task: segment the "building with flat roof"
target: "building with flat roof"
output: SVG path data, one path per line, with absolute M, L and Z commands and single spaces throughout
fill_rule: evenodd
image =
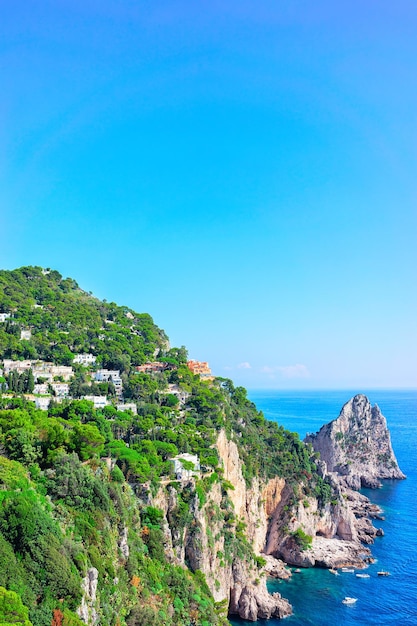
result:
M 85 353 L 87 354 L 77 354 L 74 356 L 73 363 L 76 364 L 80 364 L 86 366 L 91 365 L 95 363 L 97 357 L 89 353 Z
M 200 470 L 200 464 L 198 456 L 187 453 L 184 453 L 170 459 L 173 464 L 173 469 L 177 480 L 187 480 L 194 476 L 199 476 Z
M 214 377 L 208 364 L 208 362 L 202 362 L 194 360 L 188 360 L 187 363 L 187 367 L 191 370 L 193 374 L 198 375 L 203 379 L 209 380 L 213 380 Z
M 109 403 L 106 396 L 85 395 L 82 399 L 87 400 L 93 402 L 94 408 L 97 409 L 103 408 L 109 404 Z

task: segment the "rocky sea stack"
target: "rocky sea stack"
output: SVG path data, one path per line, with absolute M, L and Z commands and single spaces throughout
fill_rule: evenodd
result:
M 326 463 L 328 472 L 334 472 L 338 474 L 340 482 L 353 489 L 364 487 L 376 488 L 380 486 L 380 479 L 404 479 L 405 476 L 400 469 L 391 445 L 390 435 L 385 418 L 376 404 L 373 408 L 365 395 L 359 394 L 354 397 L 344 405 L 338 418 L 321 428 L 317 434 L 307 435 L 305 443 L 311 443 L 315 451 L 320 453 L 320 459 Z

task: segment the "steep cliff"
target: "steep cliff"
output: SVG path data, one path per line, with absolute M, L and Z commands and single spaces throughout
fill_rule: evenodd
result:
M 405 478 L 399 467 L 391 445 L 390 436 L 385 418 L 376 404 L 373 408 L 365 395 L 357 395 L 344 405 L 338 418 L 321 428 L 317 434 L 306 436 L 305 443 L 311 443 L 315 451 L 320 452 L 320 458 L 326 462 L 328 472 L 336 472 L 342 484 L 353 489 L 364 487 L 374 488 L 380 486 L 380 479 L 401 479 Z
M 267 591 L 262 559 L 256 557 L 264 546 L 268 523 L 267 511 L 275 510 L 285 482 L 280 478 L 273 479 L 264 484 L 258 479 L 254 479 L 249 489 L 242 475 L 242 464 L 236 443 L 227 439 L 225 432 L 221 431 L 215 443 L 223 466 L 224 480 L 212 483 L 203 498 L 198 496 L 198 484 L 194 478 L 183 482 L 162 486 L 154 498 L 147 494 L 146 502 L 151 498 L 153 506 L 159 507 L 164 513 L 165 552 L 176 564 L 186 565 L 193 571 L 202 571 L 215 600 L 231 614 L 238 614 L 241 618 L 253 621 L 273 617 L 281 618 L 291 614 L 291 605 L 277 593 L 271 595 Z M 178 514 L 184 501 L 188 501 L 188 516 L 181 520 Z
M 216 602 L 228 608 L 228 612 L 249 620 L 290 615 L 292 607 L 278 595 L 267 594 L 265 575 L 273 575 L 284 578 L 290 575 L 282 563 L 304 567 L 340 567 L 351 566 L 361 569 L 372 560 L 370 550 L 362 544 L 372 543 L 378 531 L 373 527 L 370 518 L 379 516 L 379 510 L 363 496 L 341 485 L 336 475 L 327 475 L 324 462 L 317 462 L 327 480 L 331 494 L 330 502 L 308 493 L 307 487 L 301 483 L 296 484 L 277 476 L 270 479 L 256 477 L 248 484 L 243 475 L 243 464 L 236 442 L 228 438 L 225 431 L 221 429 L 215 444 L 222 467 L 222 479 L 212 483 L 202 499 L 198 495 L 200 481 L 193 479 L 180 483 L 172 483 L 161 487 L 151 503 L 164 511 L 165 552 L 177 564 L 186 565 L 193 571 L 202 571 Z M 180 523 L 178 513 L 184 500 L 189 504 L 189 516 Z

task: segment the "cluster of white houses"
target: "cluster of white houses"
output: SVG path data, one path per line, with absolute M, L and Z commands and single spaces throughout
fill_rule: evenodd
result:
M 73 377 L 75 373 L 72 366 L 56 365 L 50 362 L 39 360 L 22 360 L 16 361 L 6 358 L 3 362 L 3 369 L 0 373 L 7 375 L 13 372 L 20 374 L 31 370 L 35 381 L 33 394 L 26 394 L 28 399 L 33 400 L 38 408 L 47 410 L 52 398 L 59 402 L 66 398 L 70 398 L 70 386 L 69 382 Z M 111 382 L 114 386 L 118 403 L 117 410 L 130 410 L 135 413 L 137 412 L 136 403 L 123 403 L 123 383 L 119 370 L 99 369 L 90 373 L 93 382 Z M 74 357 L 73 363 L 82 365 L 86 367 L 94 365 L 97 358 L 91 354 L 79 354 Z M 98 395 L 87 395 L 82 398 L 93 402 L 95 408 L 102 408 L 110 404 L 106 396 Z M 4 316 L 9 314 L 0 314 Z
M 48 382 L 52 383 L 55 378 L 61 378 L 65 381 L 69 381 L 74 375 L 74 371 L 72 366 L 56 365 L 52 363 L 39 360 L 29 360 L 15 361 L 6 359 L 3 361 L 4 373 L 8 374 L 12 371 L 16 372 L 20 374 L 31 369 L 35 380 L 40 377 L 44 382 Z
M 27 398 L 33 400 L 38 408 L 47 410 L 52 399 L 59 402 L 66 398 L 70 399 L 70 381 L 74 376 L 75 372 L 72 366 L 58 365 L 40 360 L 18 360 L 4 359 L 3 364 L 3 373 L 0 369 L 0 375 L 14 372 L 21 374 L 31 369 L 35 382 L 33 394 L 26 394 Z M 104 382 L 113 383 L 118 402 L 116 410 L 130 410 L 136 414 L 137 410 L 136 403 L 123 403 L 123 383 L 119 370 L 110 370 L 104 368 L 90 371 L 91 381 L 97 383 Z M 208 380 L 212 379 L 211 371 L 206 362 L 190 361 L 186 364 L 195 373 Z M 151 362 L 135 367 L 137 372 L 153 374 L 159 373 L 168 367 L 166 363 L 156 362 Z M 92 367 L 96 366 L 97 357 L 91 354 L 74 354 L 73 363 L 85 367 Z M 93 401 L 94 408 L 98 409 L 106 407 L 110 402 L 105 395 L 91 395 L 84 395 L 82 399 Z M 177 385 L 170 384 L 166 393 L 175 394 L 181 404 L 185 402 L 189 394 L 180 389 Z M 6 313 L 0 313 L 0 321 L 4 321 L 11 315 Z
M 48 410 L 52 398 L 51 390 L 55 401 L 59 402 L 66 398 L 70 398 L 69 391 L 69 382 L 74 375 L 74 371 L 72 366 L 55 365 L 52 363 L 39 360 L 30 360 L 16 361 L 5 359 L 3 363 L 3 370 L 0 370 L 0 375 L 15 372 L 21 374 L 29 370 L 32 371 L 35 381 L 33 394 L 25 394 L 26 398 L 35 402 L 36 407 L 43 410 Z M 93 380 L 97 382 L 113 382 L 119 402 L 116 406 L 118 411 L 125 411 L 130 410 L 133 414 L 137 414 L 137 407 L 134 402 L 128 403 L 123 403 L 123 383 L 118 370 L 99 369 L 90 373 Z M 201 470 L 199 458 L 195 455 L 183 453 L 169 460 L 173 465 L 173 471 L 176 480 L 186 481 L 199 475 Z M 110 404 L 106 396 L 84 395 L 83 399 L 93 402 L 94 408 L 99 409 Z M 75 355 L 74 362 L 85 366 L 94 365 L 96 361 L 96 356 L 88 355 Z M 185 401 L 188 394 L 180 389 L 175 385 L 170 384 L 167 392 L 177 395 L 180 401 Z M 138 371 L 156 372 L 160 369 L 153 364 L 146 364 Z

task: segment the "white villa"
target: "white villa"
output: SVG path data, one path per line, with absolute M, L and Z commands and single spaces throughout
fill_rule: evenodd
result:
M 109 403 L 106 396 L 85 395 L 82 399 L 87 400 L 93 402 L 95 410 L 96 409 L 98 409 L 103 408 L 109 404 Z
M 51 399 L 48 395 L 47 397 L 36 397 L 35 400 L 35 404 L 36 408 L 43 410 L 48 410 L 49 405 L 51 401 Z
M 174 466 L 174 472 L 177 480 L 186 480 L 194 476 L 199 476 L 200 466 L 199 458 L 195 455 L 184 453 L 170 459 Z M 192 463 L 195 469 L 185 469 L 183 465 L 184 461 L 188 463 Z
M 51 385 L 52 388 L 56 397 L 68 397 L 69 393 L 69 385 L 68 383 L 56 382 L 52 382 Z
M 122 380 L 120 376 L 120 370 L 115 370 L 99 369 L 94 375 L 95 381 L 100 382 L 112 382 L 115 388 L 116 394 L 119 397 L 121 397 L 123 393 L 123 384 Z
M 94 364 L 96 361 L 96 356 L 93 355 L 89 353 L 85 353 L 87 354 L 77 354 L 74 356 L 73 363 L 78 364 L 80 364 L 86 366 Z

